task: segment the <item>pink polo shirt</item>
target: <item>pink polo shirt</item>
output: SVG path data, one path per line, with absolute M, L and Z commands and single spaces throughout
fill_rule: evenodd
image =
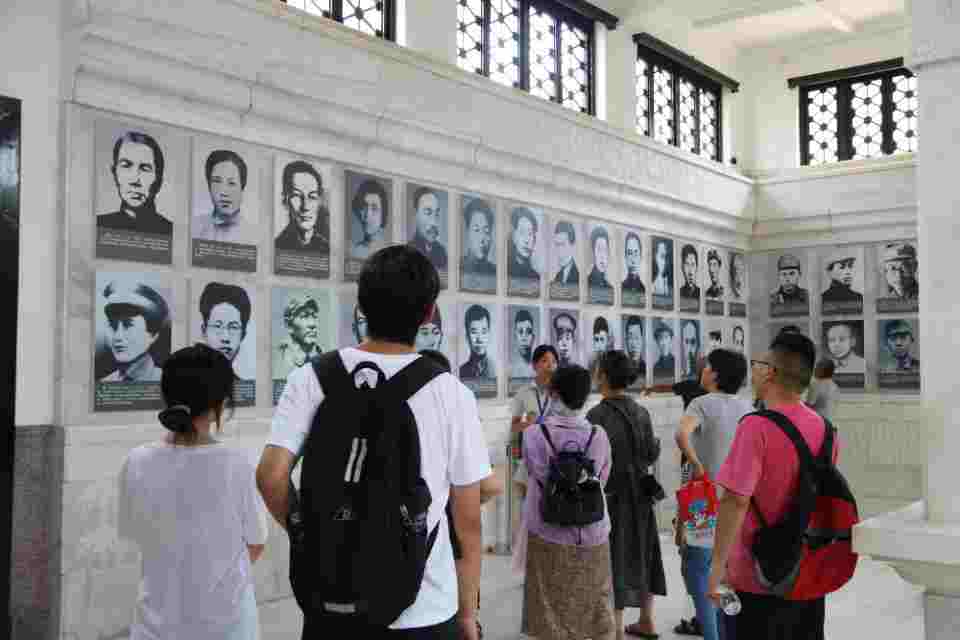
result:
M 728 455 L 717 476 L 717 482 L 725 489 L 743 496 L 751 496 L 768 524 L 780 521 L 789 506 L 798 481 L 799 461 L 794 445 L 778 426 L 765 418 L 747 415 L 740 423 Z M 727 582 L 737 590 L 760 594 L 769 593 L 755 577 L 753 559 L 750 549 L 755 533 L 759 526 L 754 510 L 749 508 L 740 533 L 730 551 L 727 566 Z M 801 433 L 814 455 L 819 453 L 825 434 L 824 422 L 817 413 L 801 403 L 770 407 L 789 418 Z M 840 443 L 835 439 L 833 457 L 836 463 Z

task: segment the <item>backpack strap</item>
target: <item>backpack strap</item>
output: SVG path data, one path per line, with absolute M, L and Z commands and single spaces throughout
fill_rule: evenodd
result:
M 825 467 L 833 465 L 833 457 L 834 443 L 836 435 L 836 429 L 828 419 L 824 418 L 825 430 L 824 440 L 816 460 L 817 464 Z
M 392 377 L 388 379 L 384 387 L 384 393 L 393 401 L 400 403 L 407 401 L 438 376 L 446 372 L 442 367 L 431 359 L 420 356 Z
M 584 453 L 588 452 L 593 440 L 595 435 L 597 431 L 597 427 L 592 425 L 590 435 L 583 449 Z
M 548 444 L 554 455 L 557 453 L 556 449 L 553 442 L 548 430 L 543 422 L 540 422 L 539 425 L 540 429 L 544 436 Z
M 349 389 L 352 381 L 338 350 L 334 350 L 320 355 L 312 360 L 312 367 L 323 392 L 325 398 L 337 395 L 337 393 Z

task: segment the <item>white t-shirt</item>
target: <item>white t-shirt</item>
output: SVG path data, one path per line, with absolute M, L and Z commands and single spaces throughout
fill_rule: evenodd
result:
M 266 511 L 256 486 L 254 461 L 250 453 L 220 443 L 188 447 L 159 442 L 134 448 L 129 454 L 120 473 L 118 499 L 118 534 L 137 543 L 142 553 L 143 574 L 131 639 L 190 638 L 194 640 L 256 637 L 256 604 L 252 596 L 252 571 L 247 545 L 264 544 L 267 538 Z
M 390 628 L 403 629 L 436 625 L 453 617 L 458 610 L 458 584 L 445 513 L 450 487 L 474 484 L 490 475 L 491 469 L 476 400 L 471 392 L 453 375 L 444 373 L 436 377 L 407 401 L 417 423 L 421 450 L 421 474 L 429 488 L 432 500 L 428 513 L 428 529 L 440 524 L 434 545 L 428 558 L 423 582 L 416 600 Z M 322 389 L 310 364 L 292 371 L 277 405 L 267 445 L 282 447 L 295 454 L 299 453 L 310 430 L 315 413 L 323 398 Z M 377 365 L 389 379 L 417 358 L 418 354 L 382 355 L 347 347 L 339 352 L 348 372 L 363 360 Z

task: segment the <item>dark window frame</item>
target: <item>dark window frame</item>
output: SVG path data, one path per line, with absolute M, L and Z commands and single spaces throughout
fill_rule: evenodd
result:
M 377 4 L 381 5 L 381 9 L 384 14 L 384 32 L 375 36 L 393 42 L 396 40 L 396 27 L 397 21 L 395 0 L 377 0 Z M 322 11 L 322 17 L 335 21 L 341 24 L 344 24 L 343 13 L 343 0 L 330 0 L 331 11 Z M 286 4 L 289 0 L 281 0 Z M 353 29 L 361 33 L 365 33 L 357 29 Z

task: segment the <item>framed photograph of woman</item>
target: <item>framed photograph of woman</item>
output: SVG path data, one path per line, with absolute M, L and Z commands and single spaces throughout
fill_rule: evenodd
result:
M 344 276 L 346 281 L 356 281 L 366 259 L 378 250 L 388 245 L 392 240 L 392 223 L 391 214 L 393 202 L 393 183 L 391 179 L 347 170 L 345 174 L 346 195 L 344 233 L 345 245 L 344 249 L 345 263 Z
M 673 240 L 669 238 L 654 236 L 651 239 L 651 274 L 652 308 L 658 310 L 670 311 L 674 309 L 674 257 Z

